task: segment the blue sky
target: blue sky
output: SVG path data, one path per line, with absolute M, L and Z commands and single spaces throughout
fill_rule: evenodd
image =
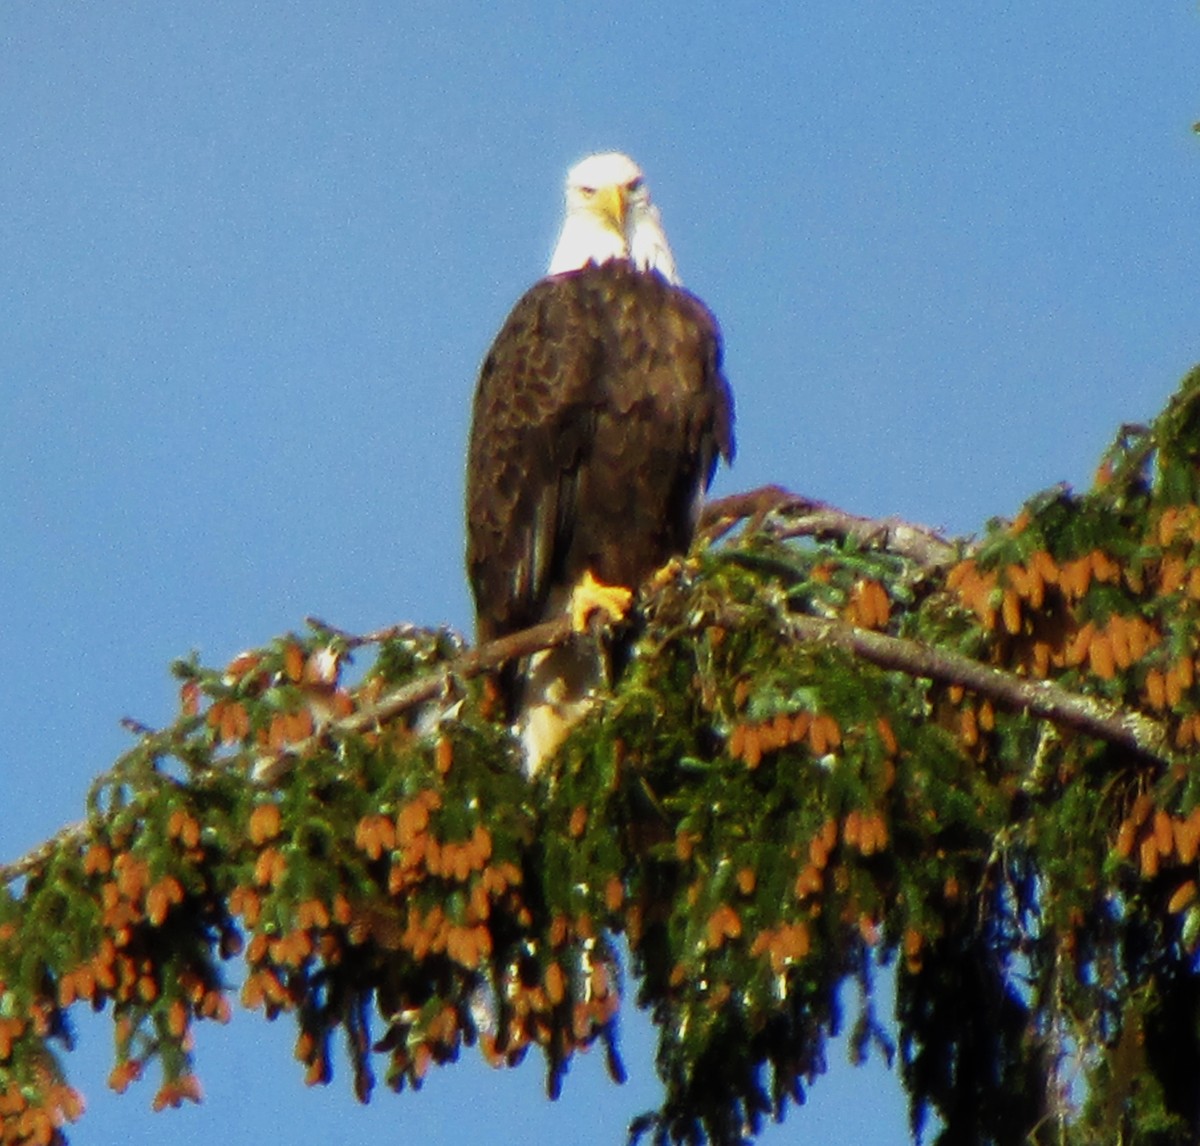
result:
M 211 664 L 318 615 L 352 631 L 404 620 L 469 627 L 460 506 L 469 401 L 477 365 L 510 306 L 543 269 L 554 238 L 565 169 L 592 149 L 625 149 L 645 167 L 685 280 L 721 319 L 738 410 L 739 458 L 720 493 L 774 481 L 864 514 L 900 516 L 966 533 L 1060 479 L 1083 485 L 1118 423 L 1152 417 L 1200 354 L 1200 144 L 1190 126 L 1200 115 L 1200 15 L 1193 4 L 940 4 L 745 5 L 699 2 L 630 6 L 428 3 L 6 4 L 0 25 L 0 629 L 8 661 L 0 699 L 0 858 L 10 859 L 81 814 L 86 783 L 128 745 L 121 715 L 161 724 L 174 712 L 170 660 L 195 648 Z M 106 1093 L 107 1026 L 86 1021 L 72 1069 L 92 1108 L 71 1137 L 78 1144 L 287 1140 L 367 1141 L 402 1133 L 433 1143 L 542 1137 L 580 1144 L 619 1142 L 626 1119 L 655 1101 L 646 1026 L 631 1019 L 625 1042 L 634 1081 L 612 1088 L 598 1058 L 581 1063 L 552 1107 L 534 1062 L 507 1076 L 468 1061 L 432 1077 L 424 1092 L 356 1107 L 343 1075 L 325 1092 L 304 1091 L 287 1027 L 243 1015 L 200 1040 L 203 1107 L 151 1116 L 152 1082 L 117 1100 Z M 903 1142 L 902 1100 L 884 1071 L 836 1069 L 766 1142 Z

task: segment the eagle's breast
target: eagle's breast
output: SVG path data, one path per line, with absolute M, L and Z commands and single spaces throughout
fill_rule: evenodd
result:
M 731 396 L 721 369 L 721 339 L 715 320 L 698 298 L 658 276 L 616 260 L 543 279 L 519 300 L 485 359 L 475 396 L 467 473 L 468 572 L 476 599 L 478 636 L 484 640 L 534 624 L 562 610 L 571 589 L 588 569 L 601 581 L 634 587 L 669 558 L 686 550 L 693 534 L 699 497 L 710 481 L 718 456 L 729 459 L 733 453 Z

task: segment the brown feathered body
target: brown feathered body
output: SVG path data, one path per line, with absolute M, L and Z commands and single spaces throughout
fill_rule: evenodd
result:
M 622 259 L 542 279 L 517 302 L 483 363 L 475 395 L 467 470 L 467 567 L 476 607 L 478 639 L 484 642 L 563 613 L 572 590 L 588 570 L 600 582 L 633 588 L 691 543 L 702 499 L 719 458 L 732 459 L 732 398 L 722 371 L 722 341 L 715 319 L 699 299 L 654 271 L 638 270 Z M 537 702 L 521 672 L 511 672 L 506 687 L 514 719 L 522 705 Z

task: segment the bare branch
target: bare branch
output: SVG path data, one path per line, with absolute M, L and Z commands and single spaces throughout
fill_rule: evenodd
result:
M 853 541 L 864 548 L 882 549 L 909 559 L 926 568 L 936 568 L 954 563 L 961 556 L 961 547 L 948 540 L 935 530 L 895 518 L 873 519 L 851 514 L 822 502 L 794 494 L 779 486 L 765 486 L 755 490 L 712 501 L 706 505 L 701 520 L 701 533 L 710 543 L 725 535 L 742 520 L 749 519 L 747 533 L 761 528 L 779 540 L 802 536 L 823 540 Z
M 1049 681 L 1028 679 L 978 662 L 968 657 L 913 641 L 859 628 L 841 621 L 798 615 L 789 619 L 791 630 L 801 640 L 833 645 L 880 667 L 945 684 L 957 684 L 1010 710 L 1022 711 L 1094 737 L 1162 763 L 1171 763 L 1165 727 L 1140 713 L 1121 709 L 1094 698 L 1071 691 Z

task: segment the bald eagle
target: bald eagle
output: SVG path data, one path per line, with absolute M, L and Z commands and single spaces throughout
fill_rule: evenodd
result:
M 565 217 L 547 274 L 517 302 L 483 362 L 474 398 L 466 477 L 467 568 L 476 608 L 477 638 L 484 642 L 572 611 L 577 629 L 593 604 L 618 618 L 640 582 L 690 545 L 704 494 L 719 458 L 733 459 L 732 398 L 722 371 L 722 341 L 716 321 L 702 302 L 680 286 L 671 252 L 641 171 L 628 156 L 612 153 L 589 156 L 567 174 Z M 501 682 L 509 714 L 523 743 L 527 773 L 535 774 L 586 708 L 604 673 L 595 642 L 581 639 L 508 668 Z

